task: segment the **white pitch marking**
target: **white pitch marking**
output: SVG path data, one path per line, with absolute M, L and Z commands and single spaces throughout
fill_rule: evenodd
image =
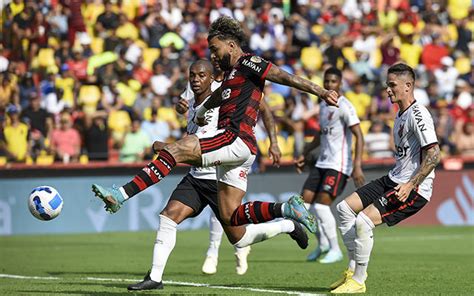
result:
M 233 287 L 225 286 L 213 285 L 202 283 L 185 282 L 177 281 L 163 281 L 164 284 L 167 284 L 181 286 L 204 287 L 212 289 L 238 290 L 267 293 L 284 294 L 290 295 L 309 296 L 321 296 L 326 294 L 318 294 L 302 292 L 294 291 L 273 290 L 256 288 L 246 287 Z M 69 278 L 50 277 L 30 276 L 26 276 L 6 274 L 0 274 L 0 278 L 25 279 L 50 280 L 65 280 Z M 87 277 L 85 278 L 81 278 L 81 280 L 96 281 L 123 282 L 135 282 L 140 280 L 134 279 L 108 278 Z
M 408 240 L 415 241 L 422 240 L 420 241 L 429 240 L 441 240 L 462 239 L 471 238 L 474 236 L 466 235 L 429 235 L 425 236 L 395 236 L 391 237 L 389 236 L 376 238 L 378 237 L 374 236 L 377 241 L 395 241 Z

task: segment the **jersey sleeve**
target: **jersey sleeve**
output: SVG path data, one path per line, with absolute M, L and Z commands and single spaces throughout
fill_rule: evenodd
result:
M 190 83 L 188 82 L 185 90 L 180 96 L 180 98 L 184 99 L 188 101 L 189 101 L 194 98 L 194 95 L 191 89 Z
M 411 125 L 414 131 L 415 135 L 419 141 L 422 149 L 432 145 L 433 144 L 438 143 L 433 121 L 432 116 L 426 108 L 420 106 L 419 113 L 416 112 L 412 113 L 411 120 Z
M 257 82 L 265 79 L 272 65 L 271 63 L 258 56 L 254 55 L 249 55 L 241 59 L 239 70 L 245 75 L 252 80 Z
M 346 125 L 350 127 L 360 123 L 360 121 L 357 115 L 357 113 L 354 106 L 348 100 L 344 100 L 344 103 L 339 107 L 341 107 L 341 111 L 343 115 L 342 117 Z

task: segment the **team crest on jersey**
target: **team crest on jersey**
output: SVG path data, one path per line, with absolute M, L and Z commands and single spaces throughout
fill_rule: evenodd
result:
M 332 120 L 334 114 L 334 110 L 333 112 L 329 112 L 328 117 L 328 121 Z
M 401 138 L 403 134 L 404 126 L 404 124 L 401 124 L 399 129 L 398 132 L 398 136 Z
M 255 63 L 260 63 L 262 61 L 260 57 L 256 56 L 252 56 L 250 59 L 250 61 L 254 62 Z

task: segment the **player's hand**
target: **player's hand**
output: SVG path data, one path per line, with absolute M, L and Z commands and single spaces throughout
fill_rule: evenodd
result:
M 176 111 L 181 114 L 183 114 L 187 112 L 189 108 L 189 104 L 187 100 L 185 99 L 180 99 L 176 105 Z
M 297 173 L 300 174 L 302 173 L 304 167 L 306 162 L 305 159 L 304 155 L 302 155 L 300 156 L 294 160 L 294 164 L 296 168 Z
M 281 153 L 278 143 L 272 143 L 269 149 L 269 155 L 270 157 L 273 161 L 273 165 L 277 167 L 281 166 L 280 165 Z
M 365 177 L 361 168 L 358 164 L 357 166 L 355 166 L 352 173 L 352 178 L 357 189 L 365 184 Z
M 321 96 L 322 99 L 329 105 L 338 107 L 338 100 L 339 96 L 338 93 L 332 90 L 326 90 Z
M 414 188 L 415 186 L 410 182 L 406 183 L 401 183 L 397 185 L 394 189 L 396 191 L 395 195 L 399 201 L 404 202 L 406 201 L 411 192 Z

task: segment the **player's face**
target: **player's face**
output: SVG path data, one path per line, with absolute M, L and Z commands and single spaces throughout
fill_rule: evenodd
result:
M 230 54 L 232 51 L 232 46 L 229 44 L 232 42 L 225 40 L 221 40 L 215 37 L 210 40 L 209 45 L 211 56 L 211 61 L 217 63 L 222 71 L 226 71 L 231 70 L 232 66 L 230 63 Z
M 341 81 L 339 77 L 337 75 L 333 74 L 329 74 L 324 76 L 324 88 L 328 90 L 333 90 L 337 92 L 339 92 Z
M 199 64 L 195 64 L 190 68 L 189 79 L 190 84 L 192 90 L 195 95 L 199 95 L 206 91 L 211 88 L 210 87 L 213 79 L 212 74 L 209 69 L 206 69 L 205 65 Z
M 401 79 L 405 76 L 396 75 L 392 73 L 389 73 L 387 79 L 386 84 L 386 88 L 388 96 L 391 102 L 392 103 L 396 103 L 400 101 L 404 96 L 407 89 L 406 87 L 406 83 L 405 79 Z

